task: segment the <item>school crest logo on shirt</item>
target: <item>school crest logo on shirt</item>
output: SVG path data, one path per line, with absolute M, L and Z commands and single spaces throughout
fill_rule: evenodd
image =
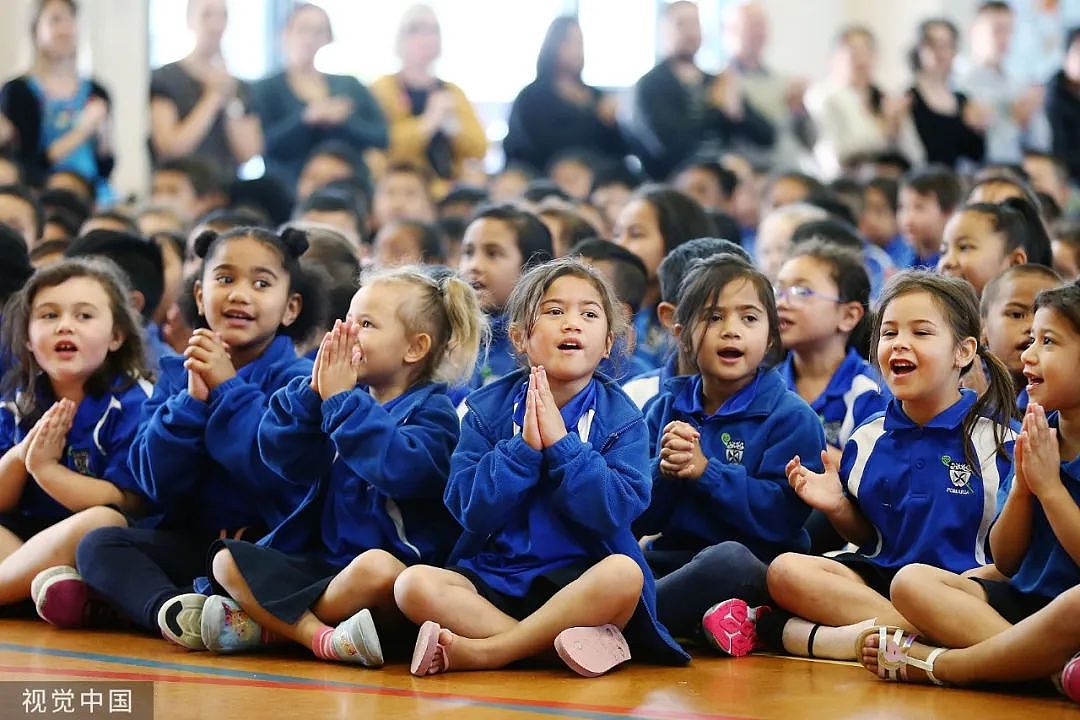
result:
M 941 458 L 942 463 L 949 471 L 949 478 L 952 485 L 946 489 L 948 493 L 955 494 L 968 495 L 974 492 L 970 484 L 972 475 L 972 471 L 968 464 L 964 463 L 954 462 L 950 456 L 946 455 Z
M 70 461 L 70 466 L 78 473 L 82 475 L 90 476 L 90 453 L 86 450 L 77 450 L 69 448 L 68 453 Z
M 726 451 L 726 463 L 742 463 L 745 446 L 743 441 L 733 439 L 729 433 L 726 432 L 721 435 L 721 439 Z

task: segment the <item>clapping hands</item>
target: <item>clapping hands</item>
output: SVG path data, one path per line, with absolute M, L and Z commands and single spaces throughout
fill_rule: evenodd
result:
M 548 383 L 546 372 L 542 366 L 533 366 L 530 373 L 529 384 L 526 396 L 526 408 L 522 431 L 523 438 L 529 446 L 538 451 L 555 444 L 567 434 L 567 430 Z

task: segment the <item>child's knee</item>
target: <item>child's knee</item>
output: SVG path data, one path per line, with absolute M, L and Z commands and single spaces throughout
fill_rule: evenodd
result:
M 805 569 L 806 558 L 798 553 L 783 553 L 774 559 L 768 567 L 766 575 L 767 586 L 770 595 L 778 599 L 788 595 L 798 588 Z
M 411 566 L 400 573 L 393 586 L 395 602 L 400 610 L 412 619 L 414 616 L 430 614 L 429 610 L 433 603 L 436 594 L 437 582 L 430 568 L 423 566 Z
M 737 575 L 741 575 L 756 571 L 764 571 L 765 565 L 746 546 L 737 542 L 729 541 L 708 547 L 696 555 L 693 561 L 694 563 Z
M 221 549 L 213 557 L 211 565 L 214 578 L 222 585 L 227 588 L 233 584 L 240 575 L 238 566 L 236 564 L 235 560 L 228 549 Z
M 398 578 L 406 568 L 404 564 L 392 555 L 383 550 L 373 549 L 363 553 L 352 561 L 349 568 L 350 573 L 356 575 L 356 579 L 367 586 L 391 592 Z
M 88 532 L 76 546 L 76 566 L 84 575 L 98 565 L 106 565 L 112 562 L 108 556 L 110 551 L 127 543 L 126 527 L 114 526 L 107 526 L 94 529 Z
M 913 604 L 918 603 L 919 599 L 927 593 L 927 589 L 940 583 L 940 571 L 936 568 L 922 564 L 915 564 L 902 567 L 894 577 L 890 585 L 890 598 L 899 611 L 901 606 L 910 608 Z
M 644 580 L 644 576 L 640 566 L 631 557 L 621 554 L 614 554 L 604 559 L 597 567 L 602 571 L 597 579 L 598 584 L 608 594 L 617 594 L 628 602 L 632 601 L 636 603 L 642 591 Z
M 75 516 L 79 518 L 79 524 L 83 532 L 87 533 L 98 528 L 127 527 L 127 519 L 118 511 L 113 508 L 105 506 L 95 506 L 81 511 Z

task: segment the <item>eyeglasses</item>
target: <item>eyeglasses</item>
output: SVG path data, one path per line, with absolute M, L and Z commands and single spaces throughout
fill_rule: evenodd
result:
M 780 301 L 787 298 L 794 304 L 800 304 L 812 298 L 816 297 L 829 302 L 844 302 L 841 298 L 820 293 L 808 287 L 795 285 L 787 287 L 776 284 L 773 288 L 776 300 Z

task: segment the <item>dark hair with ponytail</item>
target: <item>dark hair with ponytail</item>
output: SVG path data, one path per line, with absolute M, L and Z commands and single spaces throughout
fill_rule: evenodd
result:
M 1005 458 L 1006 427 L 1011 419 L 1021 419 L 1015 400 L 1015 388 L 1010 373 L 1003 363 L 980 342 L 981 324 L 978 300 L 972 287 L 967 281 L 942 275 L 929 271 L 913 270 L 900 273 L 889 280 L 881 294 L 871 336 L 870 361 L 880 369 L 877 350 L 881 334 L 882 319 L 888 305 L 899 297 L 920 292 L 927 293 L 943 314 L 957 345 L 969 337 L 977 341 L 976 358 L 960 370 L 961 377 L 971 370 L 977 361 L 985 366 L 989 376 L 989 388 L 973 405 L 963 420 L 963 434 L 970 439 L 980 419 L 984 417 L 994 422 L 995 451 Z M 969 441 L 965 446 L 965 460 L 971 468 L 981 468 L 981 463 L 973 458 L 972 445 Z
M 313 334 L 324 327 L 327 308 L 326 289 L 319 283 L 316 275 L 300 259 L 309 247 L 307 235 L 304 231 L 289 227 L 279 234 L 263 228 L 244 225 L 219 234 L 211 230 L 204 231 L 194 240 L 193 247 L 195 255 L 203 260 L 199 270 L 185 289 L 190 293 L 195 281 L 203 281 L 209 260 L 221 246 L 235 239 L 252 239 L 277 252 L 289 279 L 288 293 L 301 295 L 301 312 L 292 324 L 279 327 L 277 334 L 289 337 L 299 344 L 311 339 Z M 207 327 L 205 318 L 197 314 L 190 295 L 180 304 L 193 328 Z
M 979 213 L 990 220 L 993 231 L 1002 234 L 1005 240 L 1004 255 L 1008 254 L 1019 248 L 1024 249 L 1028 264 L 1052 266 L 1052 250 L 1050 238 L 1036 208 L 1029 202 L 1021 198 L 1011 197 L 1000 203 L 977 202 L 966 205 L 961 211 Z

